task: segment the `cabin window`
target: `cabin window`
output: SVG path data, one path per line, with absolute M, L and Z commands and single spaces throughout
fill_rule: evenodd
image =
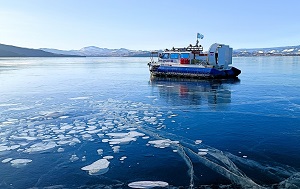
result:
M 183 58 L 189 58 L 189 53 L 182 53 L 180 57 Z
M 162 59 L 169 59 L 169 53 L 164 53 L 159 57 Z
M 178 59 L 179 55 L 178 53 L 171 53 L 170 56 L 171 59 Z

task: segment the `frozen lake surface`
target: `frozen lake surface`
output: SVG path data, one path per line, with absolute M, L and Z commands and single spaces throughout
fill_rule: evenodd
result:
M 253 57 L 233 59 L 234 66 L 243 71 L 238 80 L 218 80 L 154 79 L 150 77 L 147 65 L 149 58 L 0 58 L 0 188 L 150 188 L 154 187 L 185 188 L 233 187 L 252 188 L 258 187 L 275 188 L 300 188 L 300 57 Z

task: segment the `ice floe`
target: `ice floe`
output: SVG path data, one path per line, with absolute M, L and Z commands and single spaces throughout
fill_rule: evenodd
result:
M 85 133 L 87 134 L 83 134 L 82 136 L 83 140 L 87 140 L 92 141 L 93 139 L 91 134 Z
M 80 159 L 76 156 L 78 155 L 73 154 L 70 158 L 69 160 L 72 162 L 74 162 Z
M 10 162 L 13 158 L 7 158 L 3 160 L 2 159 L 2 163 L 6 163 Z
M 90 98 L 91 97 L 83 96 L 82 97 L 78 97 L 68 98 L 71 100 L 85 100 Z
M 195 144 L 199 144 L 202 143 L 202 140 L 197 140 L 196 139 Z
M 17 149 L 21 146 L 19 145 L 14 145 L 10 146 L 0 145 L 0 152 L 4 151 L 8 151 Z
M 30 159 L 15 159 L 10 161 L 11 165 L 12 166 L 18 168 L 20 168 L 26 166 L 27 164 L 32 162 L 32 160 Z
M 207 152 L 200 151 L 199 153 L 198 151 L 198 155 L 202 156 L 207 155 Z
M 22 140 L 33 141 L 37 140 L 37 137 L 25 136 L 11 136 L 10 139 L 15 140 Z
M 179 141 L 173 141 L 169 139 L 164 139 L 160 140 L 156 140 L 150 141 L 147 142 L 155 147 L 160 148 L 164 148 L 168 147 L 173 144 L 173 145 L 178 144 L 179 144 Z
M 114 153 L 118 153 L 120 149 L 120 146 L 113 146 L 112 149 Z
M 188 173 L 191 179 L 190 183 L 193 184 L 193 160 L 196 159 L 216 172 L 224 176 L 234 183 L 241 185 L 245 182 L 249 186 L 256 186 L 247 176 L 242 173 L 224 153 L 202 144 L 202 140 L 189 140 L 188 144 L 178 136 L 171 135 L 167 135 L 167 130 L 163 130 L 167 126 L 164 122 L 168 116 L 167 122 L 175 122 L 177 114 L 176 110 L 172 111 L 152 108 L 152 105 L 135 102 L 116 100 L 111 99 L 106 101 L 100 101 L 96 103 L 91 100 L 87 101 L 73 101 L 70 103 L 89 103 L 87 107 L 91 107 L 92 112 L 84 112 L 74 115 L 72 111 L 68 112 L 62 108 L 45 112 L 38 110 L 38 115 L 30 115 L 29 117 L 17 119 L 13 118 L 3 118 L 0 124 L 0 152 L 8 153 L 12 156 L 12 152 L 4 152 L 14 150 L 17 154 L 40 152 L 53 149 L 53 153 L 58 147 L 57 152 L 64 152 L 64 148 L 68 153 L 70 148 L 82 150 L 92 141 L 94 145 L 99 145 L 93 152 L 103 155 L 103 150 L 98 148 L 104 148 L 106 156 L 96 162 L 81 168 L 91 174 L 103 174 L 108 171 L 109 160 L 114 158 L 111 154 L 120 152 L 121 146 L 125 153 L 126 149 L 123 145 L 137 141 L 142 138 L 139 145 L 145 145 L 147 139 L 151 138 L 146 145 L 151 145 L 158 148 L 176 147 L 172 150 L 181 156 L 189 169 Z M 141 188 L 161 187 L 169 185 L 166 183 L 162 186 L 157 183 L 163 181 L 142 181 L 139 183 L 130 183 L 129 185 Z M 72 155 L 65 152 L 59 155 L 70 157 L 70 161 L 76 161 L 80 159 L 74 166 L 89 161 L 96 156 L 80 156 Z M 24 161 L 14 162 L 14 166 L 19 167 L 31 162 L 31 160 Z M 246 166 L 249 160 L 244 156 L 240 158 Z M 5 158 L 1 163 L 11 163 L 12 158 Z M 125 154 L 117 158 L 122 162 L 126 159 Z M 87 154 L 89 151 L 78 151 L 79 154 Z M 83 142 L 83 145 L 73 146 Z M 159 131 L 156 129 L 161 129 L 164 131 Z M 29 154 L 31 157 L 35 154 Z M 184 128 L 189 129 L 186 125 Z
M 81 168 L 81 170 L 88 171 L 88 172 L 90 175 L 103 174 L 107 172 L 108 170 L 108 169 L 110 162 L 106 159 L 100 159 L 96 161 L 91 164 Z
M 130 142 L 138 140 L 136 139 L 138 138 L 129 137 L 126 137 L 122 138 L 117 138 L 109 139 L 109 144 L 113 145 L 120 144 L 126 144 Z
M 58 118 L 63 119 L 69 118 L 69 116 L 61 116 Z
M 103 159 L 105 159 L 109 160 L 115 158 L 112 156 L 104 156 Z
M 137 137 L 144 136 L 145 134 L 135 131 L 131 131 L 127 133 L 107 133 L 106 135 L 112 138 L 110 139 L 103 139 L 102 142 L 109 142 L 110 145 L 122 144 L 126 144 L 130 142 L 138 140 L 137 139 Z
M 57 152 L 64 152 L 64 148 L 61 148 L 61 147 L 57 149 Z
M 206 149 L 198 149 L 198 151 L 203 152 L 208 152 L 210 150 Z
M 146 96 L 146 98 L 151 98 L 149 99 L 153 98 L 156 98 L 158 96 Z
M 102 155 L 103 153 L 103 149 L 98 149 L 97 151 L 98 155 Z
M 136 181 L 138 182 L 133 182 L 128 184 L 128 186 L 132 188 L 147 189 L 157 187 L 167 187 L 170 185 L 166 182 L 162 181 Z
M 54 148 L 58 145 L 54 142 L 39 142 L 41 143 L 37 143 L 32 145 L 28 148 L 27 148 L 23 151 L 29 153 L 41 152 L 49 150 Z

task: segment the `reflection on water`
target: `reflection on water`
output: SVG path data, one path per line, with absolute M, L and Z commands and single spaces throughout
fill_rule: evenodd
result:
M 231 85 L 240 83 L 240 80 L 238 78 L 234 79 L 218 80 L 199 80 L 195 79 L 173 78 L 151 77 L 149 82 L 151 86 L 158 89 L 160 97 L 173 105 L 197 105 L 206 104 L 210 105 L 223 104 L 227 104 L 231 102 Z
M 291 57 L 281 58 L 235 58 L 235 64 L 243 70 L 241 86 L 239 80 L 209 80 L 153 78 L 149 81 L 149 73 L 146 65 L 140 62 L 148 62 L 147 58 L 33 58 L 0 60 L 0 188 L 125 188 L 139 181 L 149 184 L 165 182 L 174 188 L 300 188 L 299 144 L 299 130 L 300 116 L 299 80 L 300 66 L 296 67 Z

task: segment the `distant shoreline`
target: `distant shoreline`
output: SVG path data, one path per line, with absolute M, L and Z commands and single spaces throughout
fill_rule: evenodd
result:
M 0 58 L 99 58 L 103 57 L 112 58 L 141 58 L 145 57 L 146 58 L 150 58 L 150 56 L 0 56 Z M 244 55 L 234 55 L 231 57 L 280 57 L 284 56 L 285 57 L 289 57 L 300 56 L 300 54 L 296 54 L 292 55 L 248 55 L 250 56 Z
M 113 49 L 101 48 L 93 46 L 83 48 L 79 50 L 73 50 L 67 51 L 55 49 L 33 49 L 14 46 L 10 45 L 0 44 L 0 57 L 151 57 L 151 52 L 149 51 L 140 50 L 136 51 L 123 48 L 117 49 Z M 269 56 L 300 56 L 300 45 L 298 46 L 279 47 L 269 48 L 243 49 L 237 49 L 233 50 L 232 55 L 234 57 L 246 57 Z

